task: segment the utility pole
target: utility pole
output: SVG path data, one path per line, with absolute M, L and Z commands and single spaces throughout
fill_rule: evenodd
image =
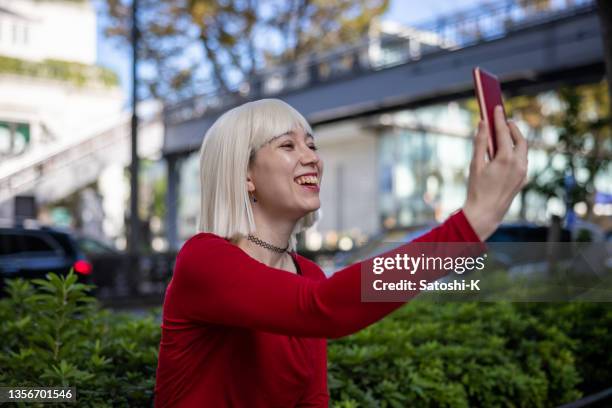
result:
M 131 32 L 132 52 L 132 107 L 131 130 L 131 152 L 130 175 L 130 231 L 128 243 L 128 249 L 130 253 L 135 254 L 139 253 L 139 237 L 140 223 L 138 211 L 138 203 L 139 185 L 138 181 L 139 169 L 139 161 L 137 148 L 138 144 L 138 124 L 137 107 L 138 93 L 137 95 L 138 83 L 137 72 L 139 31 L 137 22 L 138 0 L 132 0 L 132 28 Z

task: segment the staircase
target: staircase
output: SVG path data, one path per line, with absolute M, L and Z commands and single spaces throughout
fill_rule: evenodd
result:
M 34 195 L 39 205 L 56 201 L 65 197 L 96 180 L 105 167 L 111 164 L 128 165 L 130 158 L 130 116 L 126 113 L 116 123 L 107 129 L 69 144 L 51 146 L 47 148 L 35 150 L 5 162 L 0 167 L 0 206 L 18 195 L 27 194 Z M 163 124 L 161 115 L 157 115 L 139 124 L 139 157 L 157 156 L 161 150 L 163 139 Z

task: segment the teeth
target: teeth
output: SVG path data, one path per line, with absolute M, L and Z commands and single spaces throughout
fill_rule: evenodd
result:
M 301 176 L 296 179 L 296 182 L 301 185 L 306 184 L 313 184 L 318 185 L 318 178 L 315 176 Z

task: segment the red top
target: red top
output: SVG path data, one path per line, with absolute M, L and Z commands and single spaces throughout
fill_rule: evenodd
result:
M 155 407 L 324 407 L 328 407 L 326 338 L 337 338 L 351 334 L 377 321 L 404 303 L 361 303 L 360 264 L 355 264 L 338 271 L 328 279 L 316 264 L 299 255 L 293 256 L 302 276 L 269 267 L 251 257 L 237 246 L 214 234 L 199 233 L 187 241 L 178 254 L 173 277 L 167 289 L 163 309 L 162 333 L 155 389 Z M 423 242 L 481 242 L 460 210 L 443 224 L 416 240 Z

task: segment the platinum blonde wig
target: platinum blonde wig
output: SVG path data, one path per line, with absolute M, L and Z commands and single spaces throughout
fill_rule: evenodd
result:
M 199 232 L 209 232 L 235 241 L 240 237 L 256 232 L 256 228 L 246 182 L 249 163 L 256 151 L 272 139 L 289 131 L 301 128 L 312 135 L 312 129 L 303 116 L 288 104 L 278 99 L 262 99 L 246 103 L 230 110 L 219 117 L 205 135 L 200 152 L 201 206 Z M 295 250 L 296 243 L 295 234 L 311 226 L 317 221 L 318 213 L 314 211 L 306 215 L 296 224 L 289 243 L 290 250 Z

